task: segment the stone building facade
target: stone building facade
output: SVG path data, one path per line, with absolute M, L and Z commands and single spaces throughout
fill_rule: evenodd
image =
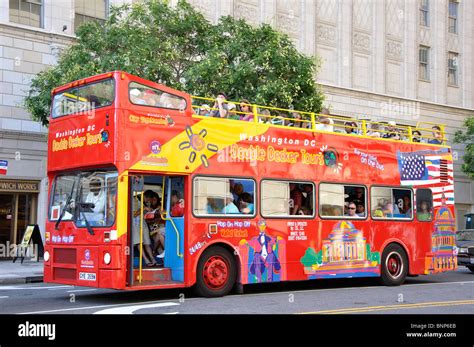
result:
M 463 146 L 452 143 L 454 132 L 463 128 L 463 122 L 469 115 L 474 117 L 474 2 L 465 0 L 225 0 L 190 0 L 209 20 L 216 22 L 220 16 L 229 15 L 246 20 L 256 25 L 265 22 L 288 34 L 302 53 L 313 56 L 318 55 L 323 61 L 317 78 L 326 96 L 326 104 L 333 114 L 374 120 L 396 120 L 399 124 L 415 125 L 419 122 L 446 123 L 447 138 L 454 151 L 456 215 L 459 228 L 464 225 L 463 214 L 474 211 L 474 183 L 461 172 Z
M 303 54 L 321 56 L 322 65 L 317 78 L 326 95 L 326 104 L 333 114 L 376 120 L 395 119 L 403 124 L 412 125 L 420 121 L 447 123 L 447 133 L 450 143 L 455 131 L 462 128 L 463 119 L 473 114 L 474 102 L 474 23 L 474 1 L 465 0 L 193 0 L 189 1 L 212 22 L 217 22 L 221 15 L 229 15 L 246 20 L 256 25 L 265 22 L 288 34 Z M 0 160 L 8 160 L 8 174 L 0 177 L 0 242 L 17 242 L 27 223 L 38 223 L 42 230 L 46 216 L 47 195 L 46 168 L 46 141 L 47 129 L 34 121 L 22 106 L 32 75 L 56 63 L 57 54 L 74 40 L 74 28 L 85 20 L 102 20 L 107 16 L 108 6 L 134 0 L 0 0 Z M 474 212 L 474 185 L 460 170 L 463 146 L 453 145 L 456 157 L 455 166 L 456 213 L 460 216 L 467 212 Z M 462 218 L 458 218 L 458 226 L 462 224 Z

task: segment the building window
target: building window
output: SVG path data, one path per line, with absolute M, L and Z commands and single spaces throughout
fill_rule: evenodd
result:
M 416 194 L 416 213 L 418 221 L 431 221 L 433 218 L 433 195 L 431 189 L 417 189 Z
M 419 51 L 419 77 L 420 79 L 429 81 L 430 79 L 430 65 L 429 67 L 430 48 L 426 46 L 420 46 Z
M 193 187 L 193 207 L 194 215 L 199 216 L 205 216 L 209 217 L 214 216 L 250 217 L 255 216 L 255 207 L 254 203 L 255 195 L 255 181 L 250 179 L 227 178 L 221 177 L 195 177 Z
M 103 23 L 107 17 L 108 7 L 108 0 L 75 0 L 75 12 L 74 27 L 75 33 L 79 26 L 88 21 L 95 21 L 101 23 Z
M 261 212 L 263 217 L 289 217 L 296 218 L 297 216 L 304 217 L 314 216 L 314 183 L 289 181 L 263 180 L 261 184 Z
M 29 26 L 41 28 L 42 26 L 42 0 L 9 0 L 9 15 L 10 21 L 16 23 Z
M 424 26 L 429 27 L 429 0 L 420 0 L 420 25 Z
M 448 25 L 448 29 L 449 33 L 453 33 L 456 34 L 458 33 L 458 8 L 459 6 L 458 1 L 452 0 L 450 0 L 449 3 Z
M 412 219 L 413 213 L 412 209 L 413 203 L 413 197 L 412 190 L 404 188 L 375 187 L 371 187 L 371 197 L 372 219 Z
M 330 218 L 363 218 L 367 217 L 366 188 L 363 186 L 347 185 L 327 183 L 321 183 L 319 191 L 320 211 L 320 216 Z
M 459 58 L 458 53 L 450 52 L 448 52 L 448 84 L 454 86 L 458 86 L 458 64 Z

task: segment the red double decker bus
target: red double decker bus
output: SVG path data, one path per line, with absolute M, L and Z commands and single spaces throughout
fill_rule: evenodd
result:
M 213 106 L 214 100 L 199 98 L 123 72 L 116 71 L 79 80 L 54 90 L 48 142 L 49 211 L 46 234 L 44 282 L 129 290 L 189 287 L 194 285 L 203 296 L 225 296 L 233 287 L 254 283 L 349 277 L 379 277 L 384 285 L 399 285 L 409 276 L 456 270 L 453 174 L 451 149 L 444 144 L 443 127 L 403 126 L 339 117 L 241 103 L 237 106 L 222 98 Z M 439 129 L 442 136 L 430 132 Z

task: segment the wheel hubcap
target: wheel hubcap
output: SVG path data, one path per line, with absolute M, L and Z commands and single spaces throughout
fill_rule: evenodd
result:
M 403 269 L 403 262 L 401 257 L 400 254 L 399 254 L 395 252 L 391 252 L 387 257 L 386 263 L 386 267 L 390 276 L 395 279 L 399 277 L 402 273 Z
M 206 262 L 204 266 L 203 273 L 204 282 L 209 288 L 214 289 L 219 289 L 223 287 L 227 283 L 229 272 L 228 265 L 224 258 L 217 256 L 211 256 Z

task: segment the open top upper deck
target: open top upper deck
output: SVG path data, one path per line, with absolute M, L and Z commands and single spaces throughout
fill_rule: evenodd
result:
M 337 147 L 339 152 L 352 151 L 355 146 L 362 151 L 368 149 L 396 159 L 397 151 L 412 151 L 419 146 L 419 150 L 435 149 L 446 146 L 444 126 L 430 123 L 419 123 L 411 125 L 402 125 L 389 122 L 313 113 L 252 104 L 245 100 L 237 103 L 221 99 L 220 107 L 215 99 L 196 97 L 120 71 L 116 71 L 73 82 L 57 88 L 53 92 L 52 118 L 50 122 L 48 171 L 81 169 L 95 167 L 117 167 L 120 172 L 129 169 L 190 173 L 207 168 L 215 155 L 237 143 L 245 147 L 254 143 L 258 136 L 265 135 L 273 139 L 293 139 L 284 150 L 306 150 L 328 146 Z M 304 143 L 313 143 L 317 146 L 305 148 Z M 261 142 L 263 146 L 273 142 Z

